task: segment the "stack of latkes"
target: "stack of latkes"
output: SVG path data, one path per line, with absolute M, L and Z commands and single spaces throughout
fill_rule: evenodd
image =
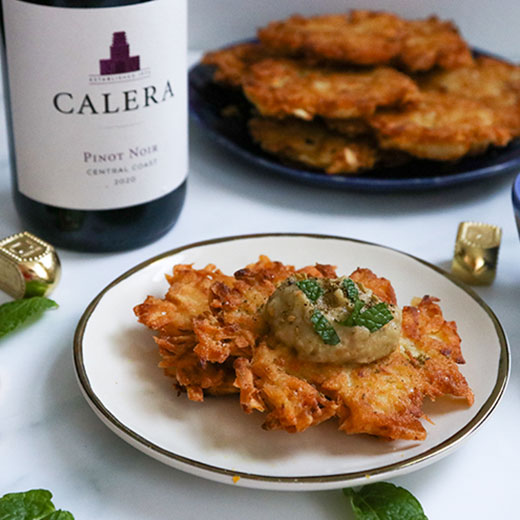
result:
M 362 11 L 353 11 L 348 14 L 321 15 L 308 18 L 296 15 L 284 21 L 273 22 L 258 31 L 258 42 L 240 44 L 205 54 L 203 63 L 215 66 L 214 81 L 242 91 L 253 107 L 249 128 L 252 137 L 265 151 L 286 161 L 322 170 L 329 174 L 356 174 L 376 167 L 399 164 L 413 157 L 441 161 L 455 161 L 465 156 L 483 153 L 491 146 L 504 146 L 520 134 L 520 67 L 489 57 L 475 57 L 452 23 L 433 17 L 423 20 L 404 20 L 390 13 Z

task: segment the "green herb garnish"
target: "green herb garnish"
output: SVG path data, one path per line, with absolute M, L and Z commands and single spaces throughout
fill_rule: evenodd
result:
M 58 307 L 55 301 L 42 297 L 34 297 L 30 298 L 17 300 L 0 305 L 0 337 L 5 335 L 14 330 L 31 318 L 37 316 L 46 310 Z M 0 520 L 2 519 L 1 515 Z
M 36 280 L 26 282 L 25 288 L 25 298 L 37 296 L 44 296 L 47 291 L 49 287 L 48 283 Z
M 314 327 L 315 332 L 319 335 L 325 344 L 332 345 L 336 345 L 340 343 L 340 339 L 337 334 L 334 328 L 327 318 L 318 310 L 314 310 L 311 320 Z
M 357 287 L 355 283 L 352 279 L 348 278 L 347 278 L 343 280 L 342 284 L 347 294 L 347 297 L 352 301 L 350 302 L 355 303 L 358 301 L 359 297 L 359 292 Z
M 377 331 L 393 319 L 393 316 L 389 309 L 387 303 L 381 302 L 359 314 L 354 320 L 356 325 L 366 327 L 371 332 Z
M 316 280 L 312 279 L 307 279 L 296 282 L 296 284 L 300 290 L 302 290 L 309 300 L 314 304 L 323 293 L 322 289 L 319 285 Z
M 57 510 L 51 500 L 52 495 L 49 491 L 40 489 L 25 492 L 13 493 L 7 494 L 0 498 L 0 520 L 74 520 L 73 515 L 67 511 Z
M 364 304 L 361 300 L 357 300 L 354 305 L 354 309 L 353 310 L 346 320 L 340 323 L 340 325 L 349 326 L 351 327 L 357 325 L 357 320 L 364 305 Z
M 351 489 L 343 489 L 343 493 L 349 498 L 356 520 L 428 520 L 419 502 L 410 492 L 405 489 L 386 482 L 381 482 L 362 487 L 358 492 Z
M 348 297 L 355 306 L 348 318 L 339 324 L 346 326 L 361 326 L 365 327 L 371 332 L 377 331 L 393 319 L 393 316 L 386 303 L 381 302 L 372 307 L 367 308 L 364 312 L 360 312 L 365 304 L 359 298 L 359 292 L 355 283 L 349 278 L 343 280 L 343 285 Z

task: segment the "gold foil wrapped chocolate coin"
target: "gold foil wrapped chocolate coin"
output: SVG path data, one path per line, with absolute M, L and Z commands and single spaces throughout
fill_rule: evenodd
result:
M 0 240 L 0 290 L 4 291 L 16 299 L 37 296 L 48 296 L 58 283 L 61 271 L 60 261 L 53 246 L 28 232 L 22 232 Z
M 458 230 L 452 267 L 452 273 L 465 282 L 472 285 L 488 285 L 492 283 L 495 278 L 502 232 L 500 227 L 488 224 L 476 222 L 462 222 L 459 226 Z

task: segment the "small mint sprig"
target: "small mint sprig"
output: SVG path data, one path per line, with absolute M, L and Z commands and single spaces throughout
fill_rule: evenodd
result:
M 320 311 L 316 309 L 311 317 L 311 321 L 314 327 L 315 332 L 320 336 L 322 340 L 325 344 L 334 346 L 340 343 L 340 339 L 331 323 L 329 321 Z
M 343 489 L 343 493 L 349 498 L 356 520 L 428 520 L 419 501 L 408 491 L 403 488 L 387 482 L 379 482 L 362 487 L 358 492 L 351 489 Z
M 394 319 L 386 303 L 381 302 L 361 313 L 356 317 L 355 321 L 356 325 L 366 327 L 371 332 L 375 332 Z
M 350 301 L 355 304 L 359 299 L 359 291 L 355 283 L 352 279 L 348 278 L 344 279 L 342 284 Z
M 52 495 L 49 491 L 41 489 L 36 489 L 25 492 L 11 493 L 5 495 L 0 498 L 0 520 L 74 520 L 73 515 L 69 512 L 56 509 L 51 500 Z
M 352 327 L 358 325 L 359 316 L 360 316 L 362 308 L 363 308 L 364 304 L 361 300 L 357 300 L 354 305 L 354 308 L 351 313 L 347 318 L 347 319 L 342 322 L 340 322 L 340 325 Z
M 345 321 L 339 323 L 341 325 L 350 327 L 355 326 L 361 326 L 366 328 L 371 332 L 377 331 L 392 320 L 393 316 L 385 302 L 381 302 L 361 312 L 364 304 L 359 298 L 359 291 L 355 283 L 349 277 L 343 281 L 343 287 L 346 292 L 347 296 L 354 305 L 354 309 Z
M 306 279 L 296 282 L 297 287 L 303 292 L 312 303 L 316 303 L 316 302 L 323 293 L 323 291 L 315 279 Z
M 44 311 L 58 307 L 57 303 L 45 297 L 34 297 L 30 298 L 17 300 L 0 305 L 0 338 L 11 332 L 19 327 L 30 319 L 41 315 Z

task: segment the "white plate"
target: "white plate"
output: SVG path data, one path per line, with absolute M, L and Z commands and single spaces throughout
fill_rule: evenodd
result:
M 75 339 L 75 365 L 81 388 L 89 403 L 102 421 L 118 435 L 140 450 L 169 465 L 196 475 L 225 483 L 264 489 L 299 490 L 328 489 L 356 485 L 391 477 L 418 469 L 446 455 L 470 435 L 491 413 L 504 391 L 509 372 L 509 351 L 505 334 L 496 317 L 479 297 L 437 268 L 411 256 L 380 246 L 342 238 L 304 235 L 255 235 L 214 240 L 182 247 L 147 261 L 124 274 L 103 290 L 87 309 L 78 326 Z M 157 367 L 159 356 L 150 331 L 136 321 L 132 308 L 150 294 L 162 298 L 168 287 L 164 277 L 176 263 L 194 263 L 198 269 L 212 262 L 227 274 L 255 261 L 260 254 L 300 267 L 318 262 L 337 265 L 339 273 L 348 274 L 359 266 L 367 267 L 392 281 L 401 307 L 414 297 L 427 294 L 439 296 L 444 314 L 449 320 L 456 320 L 466 361 L 461 370 L 475 393 L 475 404 L 470 408 L 447 398 L 426 404 L 425 409 L 433 424 L 425 423 L 428 435 L 424 442 L 406 441 L 387 442 L 361 435 L 348 436 L 338 431 L 333 420 L 301 433 L 267 432 L 261 429 L 261 414 L 246 415 L 241 410 L 236 396 L 206 399 L 204 403 L 190 402 L 185 395 L 178 396 L 170 380 Z

